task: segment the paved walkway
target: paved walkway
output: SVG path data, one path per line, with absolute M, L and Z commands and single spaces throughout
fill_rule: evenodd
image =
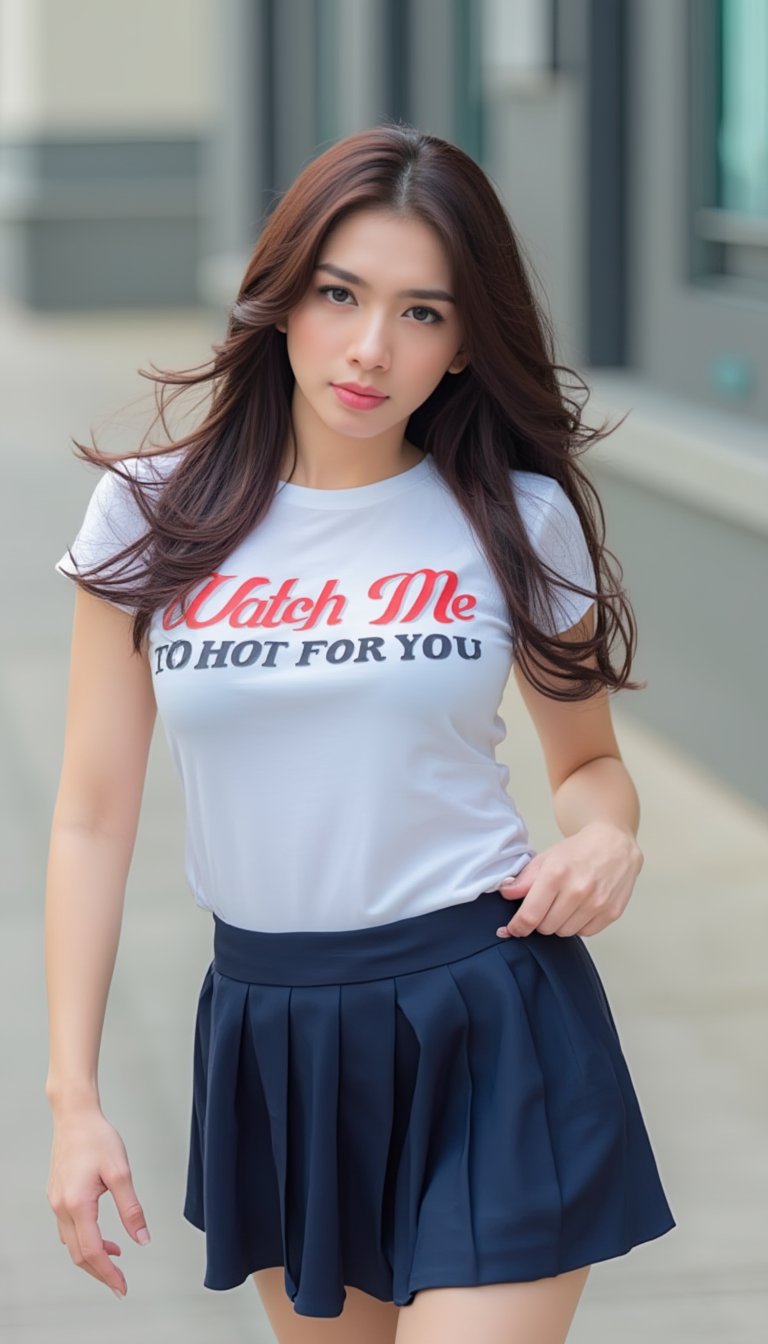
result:
M 183 821 L 179 791 L 161 731 L 156 731 L 101 1054 L 101 1085 L 105 1110 L 124 1138 L 154 1241 L 138 1248 L 124 1232 L 109 1197 L 101 1201 L 101 1231 L 119 1242 L 130 1294 L 122 1304 L 70 1263 L 46 1200 L 51 1121 L 44 1096 L 48 1032 L 42 960 L 42 918 L 48 834 L 61 757 L 72 593 L 51 567 L 75 532 L 96 473 L 74 461 L 69 436 L 104 430 L 100 443 L 116 451 L 136 442 L 148 423 L 153 387 L 134 372 L 149 362 L 174 368 L 202 363 L 219 333 L 211 319 L 197 314 L 32 318 L 0 314 L 5 636 L 1 670 L 3 834 L 7 896 L 1 907 L 3 1102 L 0 1115 L 4 1209 L 0 1267 L 0 1337 L 18 1344 L 89 1344 L 98 1341 L 204 1344 L 213 1336 L 265 1342 L 272 1339 L 252 1283 L 222 1295 L 202 1288 L 202 1235 L 182 1219 L 194 1006 L 210 947 L 209 919 L 196 909 L 181 877 Z M 765 816 L 631 720 L 629 693 L 614 710 L 620 743 L 644 801 L 641 835 L 646 863 L 624 918 L 589 943 L 609 993 L 678 1226 L 667 1236 L 593 1269 L 570 1339 L 575 1344 L 673 1344 L 753 1344 L 768 1332 L 765 1219 L 768 1193 L 765 1045 L 768 836 Z M 504 709 L 509 731 L 504 749 L 537 849 L 556 840 L 539 746 L 512 684 Z M 154 989 L 163 973 L 169 988 L 161 997 Z M 106 431 L 105 418 L 118 414 L 119 425 Z

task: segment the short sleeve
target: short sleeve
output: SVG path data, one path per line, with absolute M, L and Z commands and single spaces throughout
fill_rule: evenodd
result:
M 80 528 L 69 548 L 53 566 L 56 571 L 67 576 L 73 576 L 116 554 L 147 531 L 147 522 L 135 501 L 128 483 L 113 471 L 104 469 L 89 498 Z M 130 565 L 124 560 L 113 568 L 115 573 L 119 572 L 126 585 L 142 574 L 141 557 L 130 557 Z M 137 479 L 139 459 L 123 459 L 116 464 L 121 471 L 128 471 Z M 113 605 L 132 614 L 136 607 L 108 599 Z M 113 570 L 110 566 L 97 577 L 111 577 Z
M 588 589 L 594 594 L 596 583 L 595 572 L 582 526 L 574 506 L 559 482 L 542 474 L 530 472 L 514 472 L 520 510 L 529 532 L 533 546 L 544 563 L 550 566 L 560 578 Z M 581 619 L 595 599 L 556 586 L 552 588 L 554 626 L 545 613 L 534 603 L 534 616 L 540 629 L 547 634 L 558 634 L 568 629 Z

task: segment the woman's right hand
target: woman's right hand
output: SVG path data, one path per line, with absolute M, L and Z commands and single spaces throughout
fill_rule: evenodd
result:
M 128 1292 L 125 1277 L 109 1257 L 121 1255 L 120 1245 L 102 1238 L 97 1219 L 99 1197 L 108 1190 L 112 1193 L 121 1221 L 132 1238 L 141 1244 L 149 1240 L 148 1233 L 141 1243 L 138 1234 L 146 1225 L 144 1214 L 134 1189 L 126 1151 L 120 1136 L 96 1104 L 79 1110 L 53 1114 L 54 1130 L 47 1198 L 56 1216 L 60 1239 L 67 1247 L 74 1263 L 123 1297 Z

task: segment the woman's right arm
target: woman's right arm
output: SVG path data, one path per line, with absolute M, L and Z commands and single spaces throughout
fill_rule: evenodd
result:
M 102 1113 L 98 1085 L 98 1058 L 108 996 L 120 935 L 125 889 L 137 831 L 149 750 L 157 712 L 148 657 L 134 653 L 130 642 L 131 614 L 77 587 L 75 599 L 63 759 L 51 828 L 45 898 L 45 969 L 48 998 L 49 1060 L 46 1093 L 53 1114 L 54 1137 L 48 1198 L 58 1220 L 60 1239 L 66 1244 L 75 1263 L 112 1288 L 125 1292 L 125 1280 L 108 1255 L 121 1253 L 116 1243 L 102 1241 L 97 1222 L 98 1197 L 110 1189 L 125 1227 L 134 1239 L 146 1221 L 134 1190 L 123 1142 Z

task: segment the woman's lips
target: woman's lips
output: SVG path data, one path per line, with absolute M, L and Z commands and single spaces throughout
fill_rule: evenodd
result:
M 376 408 L 387 398 L 383 396 L 362 395 L 336 385 L 332 384 L 333 389 L 340 401 L 345 405 L 354 409 L 369 410 Z

